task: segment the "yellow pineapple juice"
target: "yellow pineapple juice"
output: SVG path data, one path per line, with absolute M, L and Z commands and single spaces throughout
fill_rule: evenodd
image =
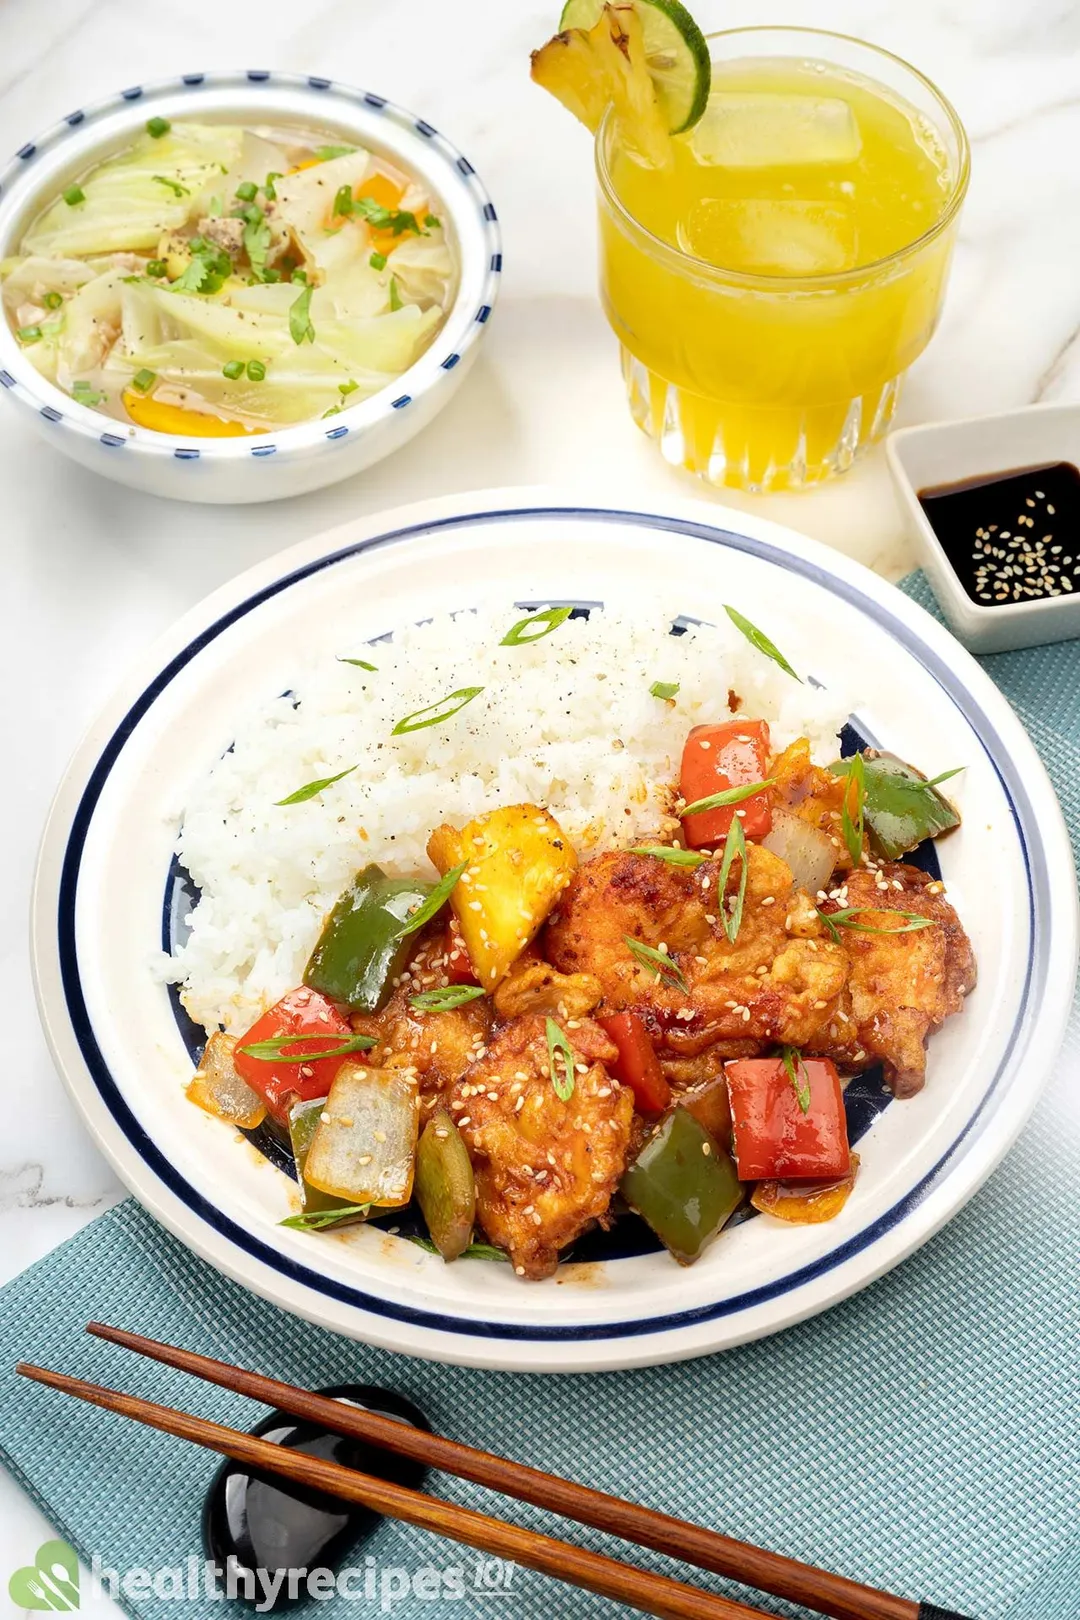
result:
M 601 293 L 608 318 L 620 341 L 631 409 L 637 424 L 658 441 L 665 457 L 713 483 L 754 491 L 805 486 L 847 468 L 862 449 L 883 434 L 894 412 L 901 377 L 928 342 L 938 319 L 968 166 L 967 142 L 957 118 L 927 82 L 897 59 L 857 42 L 809 31 L 752 28 L 712 37 L 713 75 L 709 106 L 695 130 L 673 138 L 671 163 L 651 169 L 623 147 L 610 117 L 598 135 Z

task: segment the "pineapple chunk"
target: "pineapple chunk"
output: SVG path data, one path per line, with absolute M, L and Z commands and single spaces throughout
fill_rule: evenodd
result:
M 237 1039 L 217 1030 L 208 1039 L 200 1065 L 187 1088 L 188 1099 L 207 1112 L 242 1129 L 252 1129 L 261 1123 L 267 1113 L 265 1102 L 237 1073 L 233 1060 Z
M 304 1180 L 323 1193 L 347 1200 L 350 1204 L 398 1207 L 408 1203 L 412 1192 L 419 1117 L 419 1091 L 415 1070 L 370 1068 L 356 1061 L 345 1061 L 336 1074 L 309 1148 L 303 1171 Z
M 671 146 L 664 116 L 660 108 L 648 68 L 641 22 L 632 3 L 606 4 L 597 23 L 590 29 L 570 28 L 558 34 L 532 54 L 531 76 L 536 83 L 550 92 L 593 133 L 597 131 L 608 107 L 612 106 L 620 127 L 620 138 L 650 164 L 662 168 L 671 158 Z
M 476 975 L 485 990 L 491 991 L 538 932 L 577 867 L 577 857 L 568 839 L 549 812 L 529 803 L 497 809 L 457 830 L 445 824 L 431 833 L 426 853 L 442 875 L 465 861 L 468 865 L 449 898 Z

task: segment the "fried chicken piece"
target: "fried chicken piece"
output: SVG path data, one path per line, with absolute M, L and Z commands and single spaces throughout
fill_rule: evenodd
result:
M 577 1058 L 574 1091 L 568 1102 L 561 1101 L 552 1084 L 544 1015 L 514 1019 L 496 1033 L 485 1054 L 453 1087 L 448 1105 L 468 1148 L 475 1169 L 478 1220 L 490 1241 L 509 1250 L 517 1275 L 542 1279 L 555 1271 L 561 1251 L 595 1221 L 603 1221 L 626 1164 L 633 1120 L 633 1093 L 610 1078 L 603 1064 L 614 1061 L 617 1049 L 591 1019 L 573 1020 L 565 1031 Z
M 696 869 L 680 868 L 657 858 L 626 853 L 603 854 L 580 867 L 549 921 L 544 940 L 545 954 L 562 973 L 594 973 L 603 987 L 605 1009 L 633 1009 L 644 1022 L 663 1057 L 693 1057 L 716 1045 L 724 1057 L 753 1055 L 778 1043 L 808 1045 L 825 1030 L 845 983 L 848 963 L 843 946 L 830 941 L 808 896 L 794 889 L 790 868 L 768 850 L 751 842 L 742 922 L 734 945 L 728 941 L 715 907 L 721 861 L 712 859 Z M 627 937 L 664 951 L 686 981 L 686 992 L 631 955 Z M 726 903 L 731 904 L 738 887 L 738 867 L 735 862 L 728 879 Z
M 517 961 L 496 989 L 493 998 L 497 1014 L 505 1019 L 533 1014 L 543 1014 L 565 1018 L 579 1018 L 592 1011 L 600 1001 L 603 993 L 600 981 L 590 974 L 563 975 L 544 961 L 534 949 L 530 948 Z
M 945 899 L 943 885 L 919 869 L 905 863 L 887 863 L 879 867 L 862 868 L 848 877 L 838 899 L 822 909 L 866 908 L 856 921 L 869 927 L 887 929 L 890 933 L 866 933 L 842 927 L 840 936 L 850 964 L 848 986 L 825 1030 L 826 1039 L 811 1042 L 808 1049 L 852 1070 L 881 1062 L 894 1095 L 907 1098 L 921 1090 L 925 1082 L 926 1042 L 948 1016 L 958 1012 L 976 981 L 976 965 L 970 942 L 952 905 Z M 904 921 L 889 916 L 901 910 L 934 920 L 935 927 L 897 933 Z
M 445 986 L 445 932 L 423 939 L 404 976 L 385 1007 L 376 1014 L 353 1014 L 351 1021 L 354 1031 L 374 1037 L 378 1044 L 365 1054 L 365 1061 L 374 1067 L 411 1067 L 418 1074 L 421 1102 L 421 1129 L 447 1091 L 483 1053 L 492 1028 L 492 1002 L 485 996 L 444 1012 L 426 1012 L 410 1007 L 409 998 L 420 991 Z

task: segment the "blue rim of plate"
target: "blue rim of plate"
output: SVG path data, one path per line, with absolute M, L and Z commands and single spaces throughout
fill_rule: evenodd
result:
M 59 966 L 68 1014 L 86 1068 L 117 1129 L 162 1184 L 222 1239 L 295 1284 L 354 1308 L 444 1334 L 539 1342 L 590 1342 L 676 1331 L 737 1314 L 786 1295 L 831 1272 L 896 1228 L 923 1200 L 987 1114 L 988 1104 L 999 1091 L 1036 1004 L 1036 967 L 1044 979 L 1047 953 L 1040 919 L 1049 902 L 1050 879 L 1043 860 L 1034 863 L 1026 828 L 1036 826 L 1035 814 L 1024 783 L 989 718 L 944 661 L 910 627 L 853 584 L 768 542 L 692 520 L 612 508 L 538 506 L 489 510 L 421 522 L 369 538 L 309 562 L 250 595 L 193 638 L 142 691 L 100 753 L 73 816 L 62 863 L 57 912 Z M 568 1326 L 485 1321 L 403 1306 L 326 1276 L 283 1255 L 225 1215 L 183 1178 L 139 1123 L 109 1071 L 95 1037 L 81 985 L 75 937 L 76 902 L 81 861 L 88 829 L 108 776 L 133 731 L 179 672 L 230 626 L 292 585 L 367 551 L 458 528 L 535 519 L 627 523 L 697 539 L 751 555 L 794 573 L 854 606 L 908 652 L 935 681 L 971 727 L 999 781 L 1011 812 L 1024 865 L 1029 907 L 1027 964 L 1017 1017 L 995 1071 L 977 1107 L 939 1160 L 913 1189 L 865 1229 L 814 1262 L 759 1288 L 686 1311 L 611 1322 Z

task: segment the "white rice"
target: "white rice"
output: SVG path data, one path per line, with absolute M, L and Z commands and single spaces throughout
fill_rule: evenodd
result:
M 360 867 L 374 860 L 390 874 L 435 875 L 424 850 L 430 833 L 443 820 L 458 825 L 495 806 L 527 801 L 550 808 L 582 856 L 659 833 L 665 790 L 676 778 L 684 739 L 691 724 L 727 718 L 729 687 L 741 697 L 741 714 L 768 719 L 777 748 L 807 735 L 819 760 L 835 758 L 837 732 L 852 709 L 847 695 L 792 680 L 727 622 L 671 636 L 672 611 L 610 608 L 567 623 L 530 646 L 498 645 L 522 610 L 490 602 L 479 610 L 404 628 L 389 641 L 348 651 L 379 666 L 374 674 L 327 656 L 314 663 L 291 697 L 278 697 L 238 723 L 233 748 L 189 794 L 177 850 L 203 895 L 191 916 L 192 934 L 167 967 L 191 1016 L 203 1025 L 241 1031 L 299 980 L 327 911 Z M 484 689 L 451 720 L 400 736 L 390 735 L 398 720 L 467 685 Z M 352 773 L 307 802 L 280 808 L 274 801 L 355 764 Z M 795 627 L 783 632 L 784 651 L 801 669 L 813 643 Z M 674 704 L 649 695 L 655 681 L 680 683 Z

